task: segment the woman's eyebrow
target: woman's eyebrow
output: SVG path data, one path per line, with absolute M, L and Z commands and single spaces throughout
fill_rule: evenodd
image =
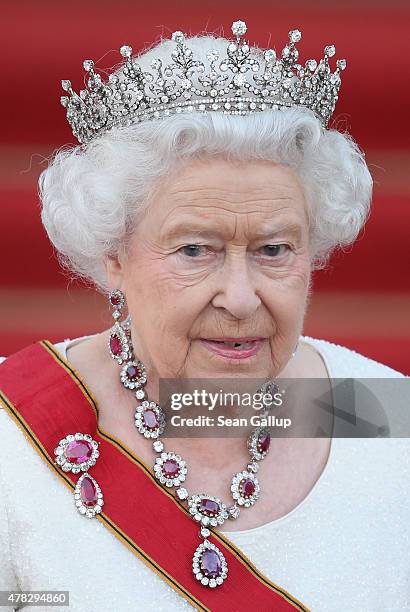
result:
M 173 224 L 166 229 L 162 234 L 162 239 L 176 238 L 184 236 L 195 235 L 203 238 L 226 237 L 226 234 L 221 227 L 212 228 L 190 222 L 184 222 L 177 224 Z M 302 228 L 300 224 L 296 222 L 291 223 L 283 223 L 269 224 L 253 232 L 252 233 L 252 239 L 259 239 L 268 238 L 284 232 L 297 236 L 301 236 Z

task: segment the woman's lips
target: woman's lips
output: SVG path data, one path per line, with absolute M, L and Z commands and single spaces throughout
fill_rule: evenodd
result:
M 212 352 L 222 357 L 230 359 L 246 359 L 258 353 L 262 346 L 266 338 L 239 338 L 241 339 L 226 338 L 224 342 L 232 342 L 241 343 L 245 345 L 244 347 L 234 348 L 223 344 L 222 338 L 219 342 L 213 339 L 200 339 L 203 346 Z

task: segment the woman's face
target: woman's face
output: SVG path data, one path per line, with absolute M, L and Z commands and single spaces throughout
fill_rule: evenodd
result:
M 111 259 L 107 265 L 110 287 L 124 290 L 132 323 L 132 334 L 136 356 L 157 376 L 163 378 L 218 378 L 237 376 L 264 378 L 277 376 L 286 365 L 301 333 L 309 290 L 310 266 L 308 219 L 303 192 L 297 178 L 288 167 L 264 161 L 230 162 L 216 158 L 188 162 L 162 182 L 147 212 L 133 235 L 128 256 L 119 261 Z M 237 349 L 220 341 L 226 339 L 254 339 Z

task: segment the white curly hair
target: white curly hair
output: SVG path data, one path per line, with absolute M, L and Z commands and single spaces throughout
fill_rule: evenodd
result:
M 104 261 L 105 256 L 115 257 L 121 252 L 127 253 L 130 237 L 139 219 L 151 202 L 162 178 L 169 175 L 178 165 L 190 159 L 219 156 L 225 159 L 243 161 L 264 160 L 287 165 L 295 172 L 303 188 L 310 221 L 310 242 L 312 258 L 312 270 L 325 267 L 333 250 L 351 244 L 358 235 L 369 214 L 373 182 L 362 151 L 350 135 L 334 129 L 325 129 L 312 111 L 301 106 L 284 110 L 256 112 L 246 116 L 224 114 L 216 111 L 204 113 L 195 112 L 146 121 L 126 127 L 118 127 L 96 137 L 84 148 L 78 146 L 64 147 L 56 152 L 39 178 L 39 189 L 42 206 L 41 218 L 49 238 L 57 251 L 58 259 L 65 270 L 91 284 L 104 293 L 108 292 Z M 206 53 L 210 48 L 224 50 L 229 42 L 224 38 L 205 35 L 186 39 L 196 56 L 206 64 Z M 145 71 L 154 57 L 170 63 L 174 42 L 164 40 L 138 56 L 138 62 Z

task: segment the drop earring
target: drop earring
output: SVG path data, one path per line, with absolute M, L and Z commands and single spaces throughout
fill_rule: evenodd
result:
M 128 361 L 131 357 L 132 351 L 130 330 L 128 325 L 126 323 L 129 318 L 128 316 L 121 324 L 120 319 L 126 302 L 124 293 L 121 290 L 117 289 L 109 293 L 109 305 L 113 308 L 112 316 L 115 322 L 110 331 L 109 339 L 108 343 L 110 352 L 112 358 L 117 361 L 120 365 Z

